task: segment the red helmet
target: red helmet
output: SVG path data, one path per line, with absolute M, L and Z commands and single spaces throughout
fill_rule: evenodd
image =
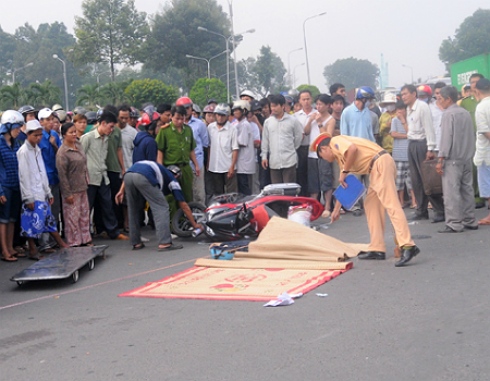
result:
M 141 117 L 139 118 L 137 122 L 136 127 L 137 128 L 142 125 L 148 125 L 152 122 L 148 114 L 147 113 L 143 113 Z
M 432 97 L 432 90 L 430 86 L 428 85 L 421 85 L 417 87 L 417 93 L 419 97 L 422 93 L 428 94 L 427 95 L 429 98 Z
M 176 106 L 179 106 L 188 107 L 192 106 L 193 102 L 192 101 L 189 97 L 182 97 L 176 100 Z

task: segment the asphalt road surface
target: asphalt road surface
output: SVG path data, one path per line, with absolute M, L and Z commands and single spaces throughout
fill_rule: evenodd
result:
M 118 294 L 191 267 L 196 258 L 208 255 L 207 243 L 196 240 L 180 240 L 185 246 L 183 250 L 166 253 L 156 252 L 153 231 L 142 230 L 151 241 L 144 250 L 134 252 L 128 242 L 96 241 L 109 246 L 106 259 L 97 259 L 94 271 L 83 270 L 76 285 L 68 281 L 35 282 L 19 287 L 8 279 L 33 262 L 23 259 L 14 264 L 0 262 L 0 381 L 47 380 L 214 380 L 374 380 L 378 381 L 429 380 L 490 380 L 490 302 L 490 226 L 458 234 L 437 234 L 443 225 L 422 221 L 410 226 L 421 253 L 407 267 L 394 268 L 392 232 L 387 228 L 388 259 L 384 261 L 354 261 L 354 268 L 304 296 L 289 307 L 264 308 L 261 302 L 182 300 L 170 299 L 118 298 Z M 368 234 L 365 218 L 346 215 L 338 222 L 321 231 L 347 242 L 368 243 Z M 477 210 L 477 217 L 481 218 L 489 211 Z M 323 298 L 316 296 L 316 292 L 329 294 Z

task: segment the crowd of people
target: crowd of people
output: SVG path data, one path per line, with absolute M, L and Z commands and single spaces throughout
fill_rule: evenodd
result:
M 479 221 L 475 220 L 474 207 L 482 207 L 490 196 L 490 81 L 475 73 L 470 80 L 470 94 L 463 98 L 454 87 L 437 82 L 434 87 L 406 85 L 397 93 L 384 93 L 378 105 L 373 88 L 362 86 L 357 88 L 352 105 L 347 102 L 345 86 L 339 83 L 330 86 L 330 94 L 321 94 L 313 98 L 310 91 L 304 90 L 295 95 L 273 94 L 259 100 L 247 89 L 231 104 L 215 102 L 212 98 L 202 110 L 186 96 L 177 99 L 175 104 L 145 105 L 139 110 L 128 105 L 108 106 L 96 112 L 77 107 L 72 113 L 57 105 L 39 110 L 29 105 L 2 113 L 0 136 L 0 227 L 1 259 L 11 263 L 24 256 L 35 260 L 59 247 L 91 245 L 95 235 L 117 240 L 130 240 L 134 250 L 145 248 L 139 229 L 146 221 L 156 228 L 159 251 L 180 249 L 183 245 L 173 244 L 169 221 L 176 208 L 181 208 L 195 229 L 203 228 L 193 219 L 188 203 L 192 201 L 208 204 L 212 197 L 229 192 L 237 192 L 247 195 L 255 194 L 270 183 L 297 183 L 301 185 L 301 194 L 321 200 L 325 206 L 324 216 L 336 220 L 343 211 L 333 198 L 333 191 L 349 172 L 355 173 L 368 189 L 366 200 L 360 200 L 351 211 L 354 216 L 367 215 L 371 236 L 370 251 L 360 259 L 385 259 L 385 247 L 383 238 L 385 209 L 392 220 L 403 255 L 400 261 L 402 266 L 419 252 L 411 239 L 402 208 L 414 208 L 413 220 L 429 219 L 429 208 L 433 210 L 433 222 L 446 222 L 441 232 L 457 232 L 490 224 L 490 214 Z M 427 178 L 423 166 L 427 160 L 436 160 L 435 170 L 442 178 L 442 192 L 427 192 Z M 473 176 L 473 165 L 479 176 Z

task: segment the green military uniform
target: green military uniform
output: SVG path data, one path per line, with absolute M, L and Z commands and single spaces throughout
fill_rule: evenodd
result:
M 169 127 L 160 130 L 156 139 L 158 149 L 163 152 L 163 166 L 175 165 L 179 166 L 182 172 L 180 180 L 181 187 L 187 202 L 191 202 L 193 199 L 193 191 L 192 187 L 193 183 L 193 171 L 189 164 L 190 160 L 190 153 L 195 149 L 196 144 L 191 127 L 184 124 L 180 133 L 171 121 Z

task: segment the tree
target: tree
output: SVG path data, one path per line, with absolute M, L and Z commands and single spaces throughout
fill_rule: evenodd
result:
M 127 96 L 130 103 L 136 107 L 140 108 L 145 102 L 151 102 L 155 105 L 162 103 L 174 103 L 178 96 L 178 91 L 175 87 L 169 86 L 158 80 L 145 79 L 141 80 L 135 80 L 126 88 L 125 93 Z
M 315 86 L 313 85 L 303 84 L 297 87 L 298 92 L 300 92 L 304 90 L 308 90 L 311 92 L 312 96 L 313 99 L 320 94 L 320 90 Z
M 186 57 L 187 54 L 209 59 L 225 50 L 225 41 L 222 37 L 198 30 L 199 26 L 227 37 L 231 35 L 230 24 L 228 17 L 216 0 L 172 0 L 170 5 L 164 8 L 163 12 L 155 14 L 151 23 L 151 32 L 146 45 L 147 57 L 145 61 L 145 67 L 153 70 L 166 72 L 171 67 L 180 69 L 180 77 L 184 79 L 180 86 L 188 89 L 199 78 L 206 74 L 200 66 L 201 72 L 190 70 L 191 61 Z M 212 61 L 214 67 L 220 67 L 222 73 L 226 72 L 226 62 L 225 55 Z M 228 47 L 232 50 L 231 42 Z
M 37 105 L 41 105 L 51 107 L 52 104 L 61 103 L 61 92 L 60 88 L 54 85 L 51 81 L 47 80 L 42 83 L 31 83 L 26 90 L 27 103 Z
M 219 103 L 227 103 L 227 91 L 226 86 L 223 82 L 216 78 L 209 79 L 207 78 L 201 78 L 196 81 L 189 94 L 194 103 L 201 105 L 206 105 L 208 100 L 212 98 L 216 100 Z
M 124 90 L 129 86 L 130 81 L 126 81 L 124 82 L 112 82 L 105 85 L 100 89 L 101 94 L 104 99 L 106 103 L 114 105 L 119 105 L 127 101 L 128 97 Z
M 281 59 L 277 54 L 272 52 L 270 46 L 262 46 L 259 55 L 256 59 L 251 57 L 241 62 L 243 69 L 244 67 L 243 87 L 248 89 L 263 97 L 264 97 L 272 93 L 277 93 L 284 89 L 286 69 Z
M 77 97 L 76 104 L 84 107 L 88 109 L 94 109 L 98 103 L 102 103 L 101 101 L 100 86 L 96 84 L 87 84 L 79 88 L 77 92 Z
M 486 53 L 490 53 L 490 23 L 490 10 L 478 9 L 473 15 L 466 18 L 457 30 L 454 38 L 450 37 L 442 41 L 439 51 L 439 58 L 446 66 L 447 70 L 451 64 L 478 55 Z
M 146 18 L 146 13 L 137 11 L 134 4 L 134 0 L 85 0 L 82 4 L 83 17 L 75 17 L 75 33 L 77 40 L 72 57 L 79 64 L 108 62 L 110 68 L 112 81 L 115 81 L 115 64 L 121 64 L 133 65 L 141 57 L 142 51 L 141 47 L 144 43 L 149 31 L 149 27 Z
M 0 102 L 3 109 L 18 109 L 22 104 L 26 103 L 26 95 L 24 90 L 17 81 L 16 83 L 11 86 L 5 86 L 0 89 Z
M 377 86 L 377 79 L 379 74 L 379 70 L 377 66 L 369 61 L 362 59 L 358 59 L 351 57 L 352 58 L 340 59 L 325 67 L 323 75 L 327 79 L 326 84 L 330 85 L 334 83 L 341 83 L 348 89 L 355 88 L 361 86 L 371 86 L 374 90 Z

